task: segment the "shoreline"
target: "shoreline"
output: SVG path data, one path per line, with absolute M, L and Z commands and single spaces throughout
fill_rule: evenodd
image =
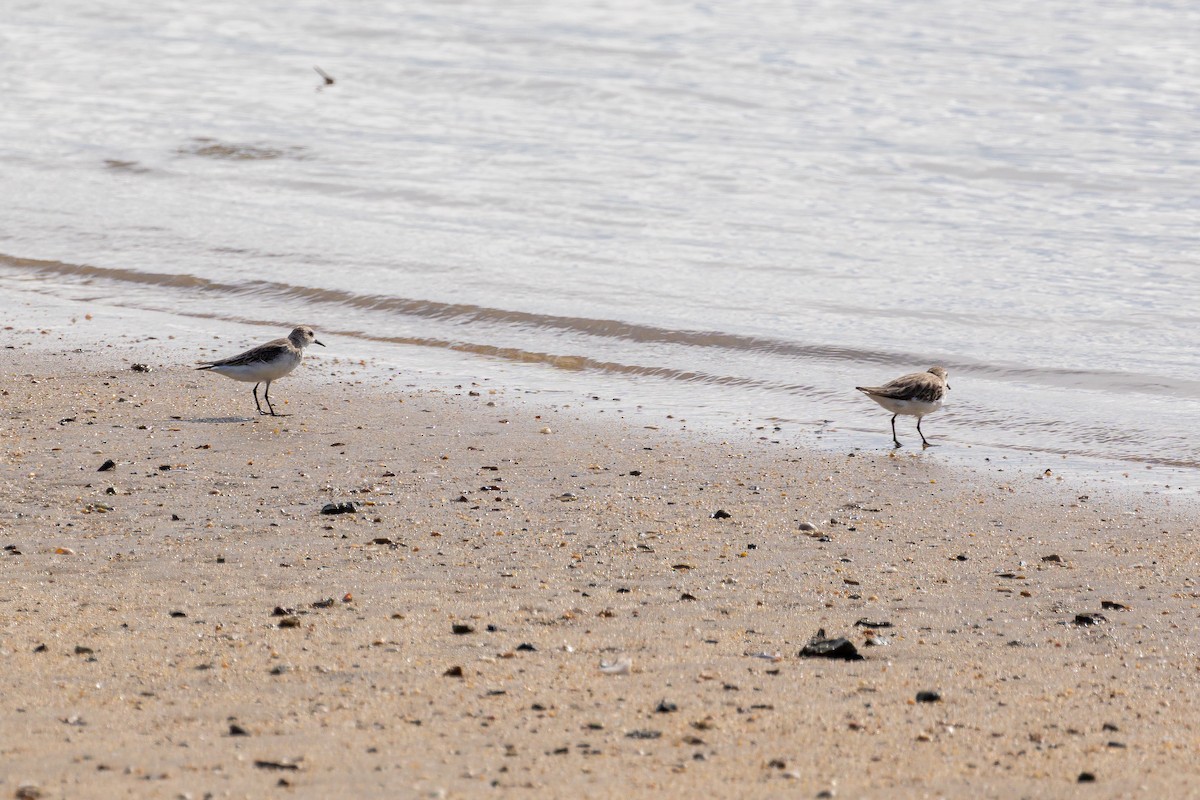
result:
M 1086 772 L 1089 796 L 1185 795 L 1196 780 L 1195 622 L 1198 514 L 1178 498 L 1091 493 L 1085 500 L 1055 481 L 1005 481 L 904 454 L 834 455 L 648 427 L 485 385 L 435 390 L 361 387 L 352 362 L 312 359 L 274 387 L 292 417 L 257 418 L 247 385 L 150 361 L 150 373 L 129 368 L 155 341 L 60 346 L 48 327 L 30 350 L 10 350 L 3 372 L 5 481 L 0 508 L 1 618 L 0 658 L 18 691 L 6 694 L 0 719 L 1 794 L 29 783 L 46 795 L 252 796 L 473 796 L 487 792 L 652 796 L 1075 796 Z M 798 656 L 818 630 L 850 640 L 864 660 L 844 661 Z M 326 503 L 355 503 L 355 513 L 320 514 Z
M 905 428 L 906 446 L 893 454 L 886 413 L 864 400 L 864 418 L 782 417 L 730 411 L 717 395 L 699 401 L 665 393 L 651 384 L 610 382 L 610 376 L 558 370 L 542 365 L 525 365 L 449 349 L 397 345 L 371 339 L 356 331 L 340 336 L 316 324 L 335 347 L 315 354 L 324 367 L 309 371 L 311 380 L 337 382 L 340 378 L 325 378 L 329 367 L 365 386 L 430 390 L 478 382 L 529 396 L 532 402 L 573 409 L 595 421 L 617 416 L 631 424 L 647 425 L 708 439 L 770 444 L 767 450 L 789 448 L 835 457 L 851 452 L 867 456 L 916 456 L 940 462 L 944 469 L 968 473 L 996 483 L 1047 479 L 1076 494 L 1113 494 L 1136 504 L 1153 495 L 1200 509 L 1200 470 L 1154 463 L 975 444 L 954 439 L 940 441 L 941 431 L 931 434 L 939 446 L 925 452 L 911 446 L 916 434 Z M 133 353 L 135 358 L 165 366 L 228 355 L 288 332 L 295 321 L 268 322 L 116 306 L 80 298 L 70 299 L 9 287 L 19 314 L 25 322 L 15 334 L 25 333 L 22 346 L 40 347 L 55 340 L 69 349 L 99 341 Z M 876 427 L 863 427 L 869 419 Z

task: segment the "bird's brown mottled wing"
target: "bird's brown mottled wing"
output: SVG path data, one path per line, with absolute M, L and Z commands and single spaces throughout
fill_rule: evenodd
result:
M 285 338 L 280 338 L 256 347 L 237 355 L 224 359 L 208 363 L 207 366 L 221 367 L 226 366 L 239 366 L 272 361 L 282 353 L 288 352 L 291 348 L 290 342 Z
M 935 402 L 944 396 L 944 385 L 934 376 L 928 373 L 915 373 L 895 379 L 880 387 L 856 387 L 868 394 L 898 400 L 913 400 L 923 402 Z

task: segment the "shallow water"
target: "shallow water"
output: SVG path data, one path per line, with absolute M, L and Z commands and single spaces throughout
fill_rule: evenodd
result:
M 414 2 L 341 8 L 315 3 L 80 3 L 17 4 L 0 29 L 0 163 L 7 202 L 0 204 L 0 284 L 195 318 L 198 334 L 220 321 L 313 324 L 346 355 L 364 354 L 407 373 L 427 373 L 452 353 L 490 374 L 548 392 L 612 395 L 704 425 L 766 424 L 834 448 L 889 447 L 888 415 L 852 389 L 941 362 L 950 370 L 950 404 L 922 428 L 965 459 L 1012 455 L 1119 471 L 1152 466 L 1170 482 L 1200 487 L 1200 450 L 1190 432 L 1200 413 L 1200 268 L 1195 220 L 1200 209 L 1200 58 L 1193 53 L 1200 13 L 1186 3 L 779 4 Z M 917 441 L 911 420 L 899 421 L 902 440 Z M 314 64 L 338 80 L 325 87 Z

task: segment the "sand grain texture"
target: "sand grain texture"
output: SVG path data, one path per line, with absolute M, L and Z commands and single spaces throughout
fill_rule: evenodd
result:
M 335 382 L 319 386 L 305 366 L 276 389 L 282 420 L 247 415 L 245 387 L 190 372 L 191 353 L 135 373 L 128 352 L 97 348 L 76 352 L 5 350 L 0 505 L 0 660 L 8 688 L 0 702 L 0 797 L 35 784 L 46 797 L 373 797 L 394 796 L 719 797 L 1109 797 L 1194 795 L 1198 775 L 1196 516 L 1155 497 L 1082 499 L 1032 475 L 960 478 L 912 450 L 830 457 L 754 440 L 726 443 L 548 406 L 478 386 L 404 393 Z M 820 629 L 852 640 L 864 661 L 800 659 L 798 651 Z M 633 665 L 627 675 L 604 675 L 598 665 L 625 658 Z M 1101 612 L 1108 620 L 1094 627 L 1071 624 L 1083 612 Z M 353 514 L 322 515 L 325 503 L 355 503 Z M 914 702 L 920 691 L 938 691 L 939 702 Z

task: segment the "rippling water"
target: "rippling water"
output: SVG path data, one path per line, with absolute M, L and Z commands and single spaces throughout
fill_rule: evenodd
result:
M 1026 452 L 1166 469 L 1188 485 L 1200 485 L 1200 450 L 1191 432 L 1200 415 L 1200 267 L 1197 222 L 1200 205 L 1200 11 L 1187 2 L 777 3 L 600 2 L 209 3 L 63 2 L 11 4 L 0 30 L 0 179 L 0 284 L 197 317 L 198 333 L 218 320 L 314 324 L 345 353 L 364 352 L 402 369 L 435 364 L 453 350 L 531 386 L 613 394 L 710 424 L 764 419 L 837 447 L 887 447 L 887 415 L 851 388 L 942 362 L 951 372 L 951 404 L 924 428 L 956 453 Z M 337 79 L 326 87 L 314 64 Z

